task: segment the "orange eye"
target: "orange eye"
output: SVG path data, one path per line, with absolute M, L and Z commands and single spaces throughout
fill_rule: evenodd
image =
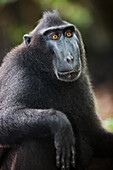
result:
M 68 36 L 66 37 L 71 37 L 72 34 L 70 32 L 66 34 Z
M 53 39 L 58 39 L 58 35 L 53 35 Z

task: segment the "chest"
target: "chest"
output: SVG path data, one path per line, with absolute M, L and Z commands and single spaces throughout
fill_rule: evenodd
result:
M 80 96 L 79 96 L 75 87 L 71 85 L 67 86 L 59 84 L 59 85 L 50 84 L 48 81 L 47 83 L 41 84 L 37 90 L 36 99 L 37 102 L 36 107 L 42 109 L 48 109 L 52 108 L 58 110 L 59 110 L 68 114 L 68 113 L 75 112 L 79 107 Z

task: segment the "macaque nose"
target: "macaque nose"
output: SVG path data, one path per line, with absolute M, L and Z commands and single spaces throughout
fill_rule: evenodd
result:
M 73 62 L 74 59 L 73 56 L 69 56 L 68 55 L 67 60 L 68 63 Z

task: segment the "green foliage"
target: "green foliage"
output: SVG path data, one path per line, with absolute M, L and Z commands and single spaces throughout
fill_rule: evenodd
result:
M 59 10 L 61 15 L 62 15 L 64 19 L 68 20 L 74 24 L 75 24 L 82 29 L 86 29 L 92 24 L 93 20 L 90 12 L 89 9 L 86 8 L 76 3 L 69 2 L 69 0 L 47 0 L 49 1 L 45 0 L 40 0 L 40 3 L 43 9 L 46 10 L 53 9 L 57 9 Z M 33 0 L 35 1 L 37 0 Z
M 8 30 L 8 36 L 12 44 L 15 43 L 19 44 L 20 43 L 22 42 L 22 38 L 24 34 L 29 33 L 29 30 L 27 26 L 20 26 L 17 24 L 13 24 L 12 26 L 11 24 Z
M 0 5 L 4 5 L 8 3 L 16 1 L 17 0 L 0 0 Z
M 105 120 L 104 119 L 103 124 L 105 128 L 111 131 L 113 131 L 113 118 L 109 118 Z

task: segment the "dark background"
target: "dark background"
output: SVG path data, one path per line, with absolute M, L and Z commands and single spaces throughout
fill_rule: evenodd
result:
M 2 59 L 11 48 L 17 45 L 23 41 L 23 35 L 27 33 L 33 29 L 36 25 L 38 20 L 42 17 L 43 11 L 48 11 L 48 10 L 52 11 L 54 9 L 58 9 L 63 19 L 68 21 L 76 25 L 79 29 L 81 31 L 85 46 L 87 57 L 88 65 L 95 94 L 97 99 L 97 109 L 101 116 L 104 121 L 104 125 L 108 127 L 109 129 L 113 129 L 113 118 L 112 120 L 113 114 L 113 0 L 106 0 L 108 1 L 100 0 L 0 0 L 0 64 L 2 63 Z

